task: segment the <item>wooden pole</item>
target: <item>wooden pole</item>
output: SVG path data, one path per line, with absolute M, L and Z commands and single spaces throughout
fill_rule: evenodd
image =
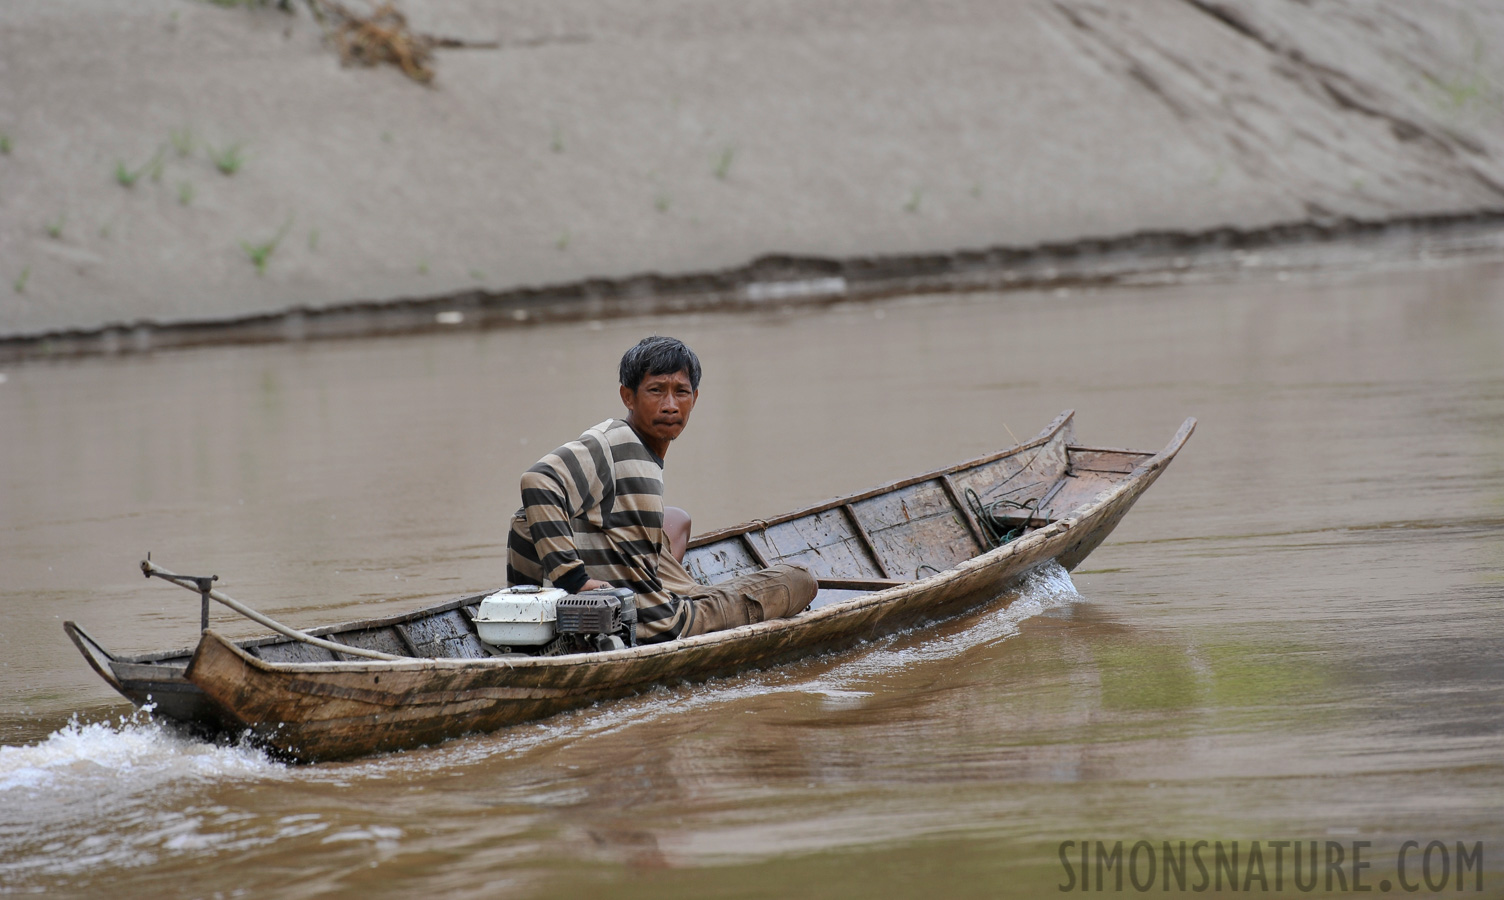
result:
M 321 639 L 284 625 L 244 605 L 215 589 L 210 589 L 204 594 L 209 598 L 260 624 L 294 640 L 350 656 L 389 661 L 400 660 L 405 658 L 382 652 Z M 155 576 L 200 594 L 200 586 L 191 580 L 165 569 L 146 559 L 141 562 L 141 569 L 147 577 Z

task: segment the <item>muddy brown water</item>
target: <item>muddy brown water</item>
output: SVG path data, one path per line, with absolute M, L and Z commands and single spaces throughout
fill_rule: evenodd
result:
M 1039 896 L 1067 883 L 1061 842 L 1223 840 L 1251 841 L 1371 842 L 1366 885 L 1391 877 L 1403 841 L 1483 842 L 1487 896 L 1504 878 L 1504 260 L 1492 257 L 1066 293 L 923 297 L 833 308 L 310 345 L 208 350 L 7 369 L 0 394 L 0 891 L 116 896 L 575 896 L 598 888 L 616 896 Z M 187 645 L 196 632 L 197 598 L 136 573 L 144 551 L 176 571 L 219 574 L 229 594 L 299 626 L 365 616 L 500 583 L 518 473 L 542 453 L 617 410 L 613 371 L 621 349 L 652 330 L 684 337 L 708 369 L 690 428 L 668 456 L 668 499 L 693 511 L 698 531 L 763 516 L 982 453 L 1029 436 L 1069 407 L 1083 442 L 1158 449 L 1187 414 L 1202 423 L 1186 450 L 1112 537 L 1070 578 L 1044 571 L 1016 597 L 958 621 L 779 669 L 655 693 L 441 746 L 344 764 L 288 768 L 246 748 L 206 746 L 129 713 L 66 642 L 60 623 L 74 618 L 119 651 Z M 216 626 L 247 636 L 256 630 L 216 611 Z

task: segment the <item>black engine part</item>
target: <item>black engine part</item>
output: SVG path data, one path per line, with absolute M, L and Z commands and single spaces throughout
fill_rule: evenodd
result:
M 559 600 L 556 605 L 556 630 L 560 636 L 569 635 L 608 637 L 616 636 L 622 646 L 636 646 L 635 630 L 637 621 L 635 595 L 629 588 L 607 588 L 568 596 Z M 590 642 L 598 649 L 613 649 L 617 642 L 598 639 Z

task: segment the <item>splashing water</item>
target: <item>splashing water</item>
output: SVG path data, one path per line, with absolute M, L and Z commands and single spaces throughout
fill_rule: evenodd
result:
M 908 645 L 903 634 L 879 640 L 871 650 L 838 665 L 798 690 L 825 695 L 834 700 L 858 698 L 869 693 L 859 689 L 866 680 L 909 666 L 951 659 L 973 648 L 995 643 L 1019 634 L 1021 622 L 1048 610 L 1062 607 L 1081 599 L 1067 571 L 1052 560 L 1028 573 L 1014 592 L 1015 599 L 1004 607 L 990 611 L 957 633 L 937 635 Z
M 81 723 L 75 719 L 36 745 L 0 747 L 0 875 L 12 878 L 41 874 L 76 874 L 104 865 L 132 866 L 151 863 L 162 850 L 198 849 L 212 844 L 216 838 L 199 833 L 202 818 L 171 811 L 173 794 L 223 780 L 276 777 L 287 768 L 249 747 L 226 747 L 195 740 L 151 718 L 149 706 L 110 722 Z
M 242 746 L 226 747 L 195 740 L 151 718 L 152 705 L 119 717 L 117 722 L 80 723 L 76 718 L 37 745 L 0 747 L 0 796 L 13 801 L 23 794 L 51 793 L 57 795 L 83 792 L 96 793 L 92 780 L 130 774 L 129 782 L 136 790 L 151 790 L 169 781 L 214 779 L 226 776 L 258 776 L 285 768 L 254 749 Z

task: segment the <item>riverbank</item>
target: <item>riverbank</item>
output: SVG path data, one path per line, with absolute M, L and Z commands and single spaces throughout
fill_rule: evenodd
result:
M 1051 269 L 1050 257 L 1129 259 L 1135 246 L 1173 258 L 1175 241 L 1227 245 L 1226 236 L 1328 234 L 1383 225 L 1486 220 L 1504 207 L 1504 71 L 1490 52 L 1504 41 L 1504 11 L 1478 2 L 1271 4 L 1237 12 L 1206 0 L 1163 0 L 1101 9 L 1081 2 L 990 4 L 967 0 L 924 7 L 843 0 L 727 7 L 581 0 L 497 7 L 479 2 L 403 4 L 416 31 L 499 46 L 438 52 L 435 86 L 422 87 L 393 68 L 342 68 L 309 16 L 186 1 L 16 0 L 0 24 L 0 327 L 9 355 L 159 347 L 170 333 L 272 330 L 280 338 L 361 333 L 502 319 L 833 296 L 860 289 L 864 272 L 889 272 L 887 292 L 914 289 L 913 275 L 1006 282 L 1015 262 Z

